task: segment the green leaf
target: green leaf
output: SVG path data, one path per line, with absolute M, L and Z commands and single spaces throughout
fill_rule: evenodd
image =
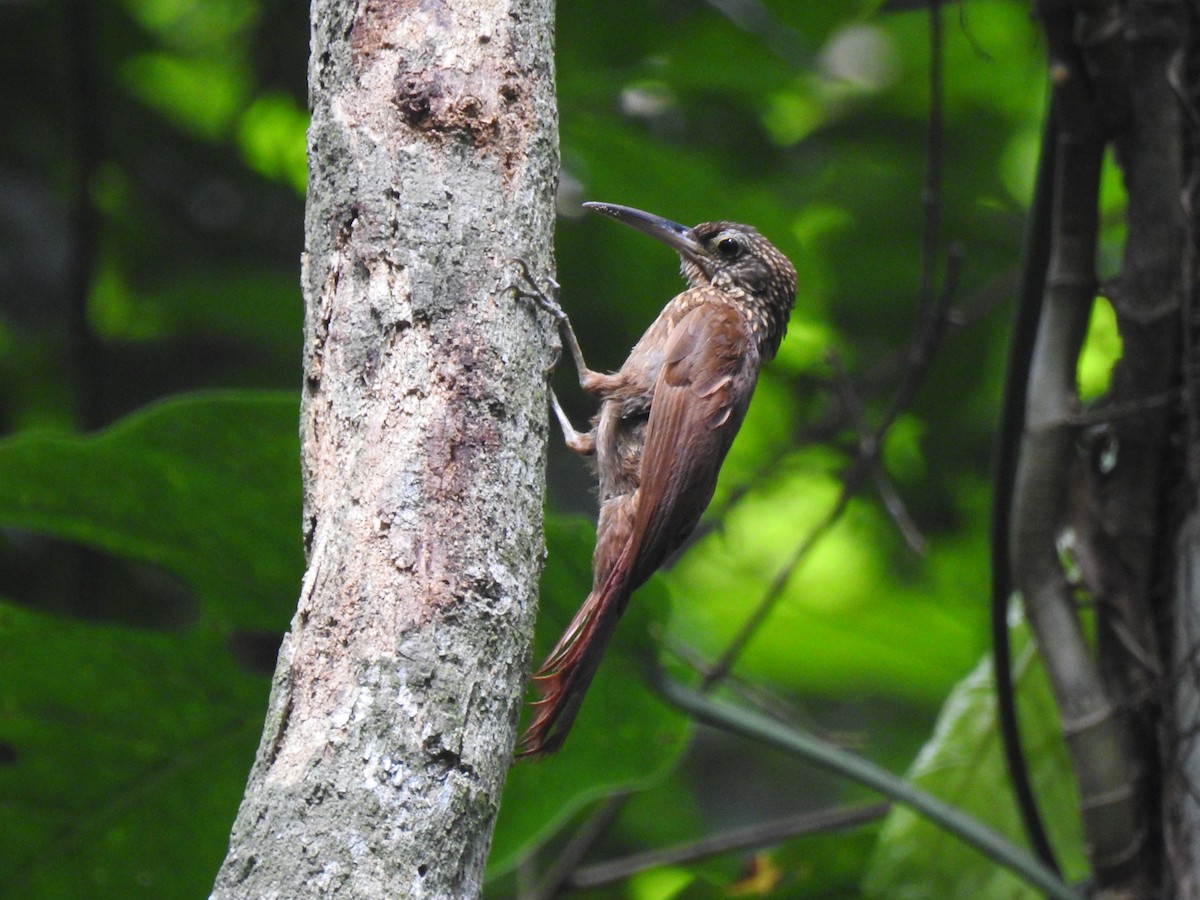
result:
M 995 717 L 995 702 L 990 659 L 985 659 L 949 694 L 934 734 L 913 765 L 908 777 L 916 784 L 1022 844 L 1024 838 L 1008 778 Z M 995 863 L 906 808 L 896 807 L 887 819 L 864 883 L 866 896 L 898 900 L 935 897 L 951 900 L 985 897 L 1036 900 L 1041 894 Z M 1013 649 L 1018 659 L 1014 674 L 1018 689 L 1024 743 L 1034 791 L 1069 882 L 1081 879 L 1087 871 L 1078 816 L 1078 803 L 1067 750 L 1059 728 L 1057 712 L 1045 673 L 1032 649 L 1025 625 L 1012 628 Z
M 0 834 L 0 880 L 7 896 L 47 898 L 191 898 L 206 892 L 219 864 L 259 733 L 269 681 L 244 670 L 235 657 L 239 629 L 282 630 L 294 605 L 301 569 L 295 396 L 226 392 L 179 398 L 137 413 L 94 437 L 25 434 L 0 443 L 0 524 L 49 534 L 171 571 L 188 582 L 199 597 L 200 615 L 190 629 L 168 632 L 83 622 L 0 603 Z
M 204 896 L 219 866 L 261 728 L 268 682 L 238 669 L 216 627 L 204 625 L 181 635 L 94 624 L 32 612 L 0 602 L 0 746 L 4 763 L 0 765 L 0 879 L 6 896 L 49 900 L 150 898 L 168 900 Z
M 298 473 L 297 401 L 293 393 L 215 392 L 172 399 L 132 415 L 93 437 L 27 433 L 0 443 L 0 525 L 49 534 L 168 570 L 183 578 L 200 597 L 204 615 L 228 627 L 283 631 L 293 610 L 303 565 L 300 535 L 300 489 Z
M 524 854 L 551 835 L 586 804 L 616 791 L 645 789 L 663 778 L 677 762 L 690 728 L 685 718 L 661 703 L 642 677 L 655 652 L 657 637 L 662 633 L 670 603 L 662 581 L 654 578 L 635 593 L 564 747 L 550 759 L 516 763 L 508 775 L 488 868 L 489 877 L 497 877 L 512 868 Z M 538 654 L 547 652 L 573 616 L 591 584 L 590 560 L 594 529 L 579 518 L 548 516 L 546 529 L 549 554 L 542 582 L 542 605 L 536 644 Z
M 309 116 L 291 97 L 276 93 L 270 93 L 257 98 L 244 113 L 239 124 L 238 140 L 244 157 L 251 167 L 265 176 L 289 182 L 301 195 L 305 191 L 308 170 L 306 140 Z

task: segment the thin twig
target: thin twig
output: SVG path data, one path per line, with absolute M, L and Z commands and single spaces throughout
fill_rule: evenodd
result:
M 879 436 L 871 432 L 865 418 L 863 407 L 839 355 L 834 351 L 828 355 L 829 362 L 834 371 L 838 393 L 859 436 L 859 457 L 863 459 L 885 509 L 890 516 L 911 550 L 918 555 L 924 554 L 925 541 L 916 524 L 912 519 L 882 464 Z
M 708 4 L 724 16 L 737 27 L 756 37 L 767 48 L 786 63 L 799 69 L 810 71 L 815 67 L 814 52 L 798 31 L 791 27 L 760 0 L 707 0 Z
M 855 465 L 843 481 L 843 487 L 835 504 L 818 524 L 813 527 L 774 578 L 756 607 L 721 656 L 708 672 L 702 682 L 703 690 L 709 690 L 725 678 L 742 651 L 774 608 L 792 575 L 815 545 L 839 519 L 863 480 L 865 466 Z
M 943 42 L 940 0 L 929 0 L 929 27 L 930 68 L 929 73 L 930 104 L 926 140 L 926 163 L 922 196 L 923 217 L 921 243 L 921 269 L 919 299 L 923 308 L 934 303 L 939 238 L 940 234 L 942 155 L 944 121 L 943 108 Z
M 888 813 L 891 805 L 885 802 L 794 815 L 770 822 L 760 823 L 707 836 L 687 843 L 623 857 L 579 869 L 568 883 L 571 889 L 590 889 L 617 882 L 643 871 L 663 866 L 691 863 L 722 854 L 760 849 L 803 836 L 852 828 L 880 818 Z
M 1064 418 L 1063 423 L 1079 428 L 1103 424 L 1109 424 L 1119 420 L 1141 415 L 1149 411 L 1165 407 L 1180 398 L 1181 393 L 1179 388 L 1173 388 L 1155 395 L 1128 401 L 1108 403 L 1085 410 L 1071 412 Z
M 870 460 L 863 456 L 861 450 L 843 477 L 841 490 L 835 503 L 822 519 L 809 532 L 773 579 L 758 604 L 703 681 L 704 690 L 708 690 L 726 676 L 740 654 L 775 607 L 792 575 L 820 538 L 832 528 L 861 488 L 869 471 Z M 957 281 L 962 252 L 955 245 L 949 253 L 946 280 L 934 304 L 924 309 L 909 356 L 910 364 L 880 423 L 869 439 L 876 446 L 882 445 L 887 433 L 901 413 L 912 401 L 923 380 L 943 335 Z
M 958 287 L 958 279 L 964 254 L 961 244 L 955 243 L 948 248 L 946 258 L 946 275 L 941 288 L 930 307 L 924 308 L 917 326 L 917 333 L 910 347 L 909 365 L 881 421 L 879 429 L 881 433 L 889 429 L 898 417 L 910 406 L 923 382 L 936 351 L 940 348 L 946 327 L 951 319 L 951 309 Z
M 696 691 L 660 677 L 656 686 L 666 700 L 686 712 L 695 720 L 774 748 L 864 785 L 908 806 L 935 824 L 973 846 L 989 858 L 1004 866 L 1055 900 L 1079 900 L 1080 895 L 1031 855 L 976 819 L 863 758 L 757 713 L 717 702 Z
M 617 817 L 630 796 L 629 792 L 619 792 L 606 797 L 567 843 L 543 878 L 537 890 L 530 895 L 530 900 L 553 900 L 565 887 L 572 886 L 577 877 L 574 873 L 582 860 L 596 841 L 607 829 Z
M 862 373 L 857 380 L 859 394 L 870 400 L 895 386 L 899 377 L 898 397 L 890 402 L 883 421 L 890 426 L 909 404 L 923 382 L 925 371 L 949 329 L 960 330 L 974 324 L 990 313 L 1000 298 L 1008 296 L 1007 285 L 990 284 L 973 295 L 966 316 L 950 305 L 956 295 L 963 253 L 960 244 L 952 244 L 947 250 L 947 273 L 935 314 L 923 314 L 916 327 L 913 341 Z M 797 447 L 830 442 L 847 428 L 847 414 L 839 403 L 817 418 L 799 423 L 789 440 L 776 446 L 771 455 L 748 480 L 733 487 L 721 502 L 712 504 L 705 522 L 693 534 L 693 541 L 697 541 L 715 528 L 739 502 L 761 484 L 771 479 Z M 793 388 L 798 389 L 818 380 L 809 374 L 792 379 Z M 827 385 L 822 379 L 817 387 L 823 388 Z

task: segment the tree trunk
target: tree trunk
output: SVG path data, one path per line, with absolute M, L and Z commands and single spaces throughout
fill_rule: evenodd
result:
M 526 678 L 542 546 L 543 459 L 547 433 L 544 377 L 550 352 L 528 309 L 504 293 L 512 257 L 526 258 L 535 272 L 550 273 L 557 148 L 553 79 L 552 4 L 549 0 L 450 0 L 435 5 L 314 0 L 312 7 L 310 170 L 303 277 L 306 325 L 302 427 L 307 569 L 295 618 L 281 648 L 263 736 L 213 897 L 466 897 L 478 895 Z

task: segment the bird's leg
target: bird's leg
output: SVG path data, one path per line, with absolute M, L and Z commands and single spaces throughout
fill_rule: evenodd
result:
M 581 432 L 575 429 L 561 405 L 552 387 L 549 392 L 551 405 L 563 433 L 565 443 L 568 448 L 583 455 L 594 455 L 596 448 L 596 441 L 594 432 Z
M 512 283 L 507 287 L 516 297 L 533 301 L 554 317 L 560 329 L 560 333 L 570 352 L 576 365 L 580 385 L 587 393 L 602 394 L 614 377 L 596 372 L 587 367 L 578 341 L 568 316 L 559 303 L 560 286 L 553 278 L 547 277 L 543 288 L 534 277 L 523 259 L 513 259 L 526 289 L 521 283 Z
M 567 315 L 558 302 L 560 286 L 553 278 L 546 278 L 547 285 L 545 289 L 534 279 L 526 263 L 520 259 L 514 259 L 515 263 L 528 290 L 519 283 L 510 284 L 507 289 L 520 298 L 534 301 L 554 317 L 575 361 L 580 383 L 585 390 L 595 393 L 595 385 L 607 377 L 591 371 L 584 362 L 582 352 Z M 568 448 L 583 455 L 593 455 L 595 451 L 595 435 L 590 432 L 581 432 L 574 427 L 552 388 L 549 392 L 552 409 L 564 435 L 564 441 Z

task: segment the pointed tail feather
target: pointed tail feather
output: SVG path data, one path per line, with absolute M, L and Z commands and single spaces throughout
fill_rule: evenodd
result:
M 534 677 L 540 698 L 531 704 L 535 711 L 534 718 L 520 741 L 519 758 L 545 755 L 557 751 L 565 740 L 618 621 L 626 606 L 630 592 L 627 553 L 623 554 L 601 588 L 591 592 L 565 632 Z

